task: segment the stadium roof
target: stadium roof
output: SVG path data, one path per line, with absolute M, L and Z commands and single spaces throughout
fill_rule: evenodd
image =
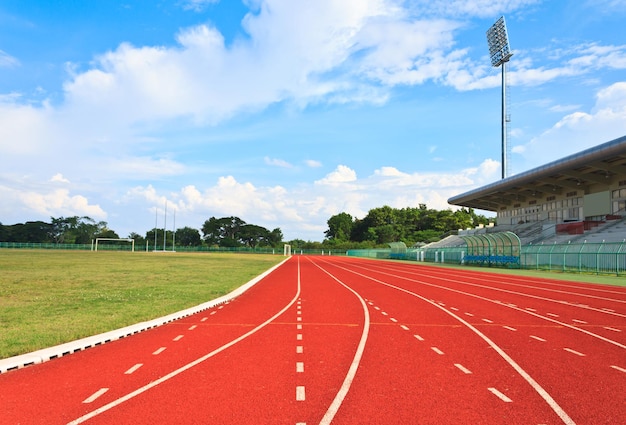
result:
M 553 194 L 559 195 L 576 190 L 582 190 L 586 187 L 595 184 L 610 184 L 614 179 L 626 177 L 626 135 L 619 138 L 547 164 L 450 198 L 447 203 L 461 206 L 490 211 L 497 211 L 528 200 L 544 198 Z

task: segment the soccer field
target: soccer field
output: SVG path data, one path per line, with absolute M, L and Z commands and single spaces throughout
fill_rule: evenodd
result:
M 34 250 L 0 250 L 0 359 L 55 345 L 155 318 L 200 304 L 228 293 L 283 260 L 284 256 L 259 254 L 109 252 Z

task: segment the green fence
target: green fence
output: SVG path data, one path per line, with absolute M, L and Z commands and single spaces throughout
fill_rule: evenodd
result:
M 440 248 L 426 248 L 408 249 L 402 260 L 437 263 L 475 265 L 485 267 L 498 267 L 530 269 L 582 273 L 607 274 L 621 276 L 626 276 L 626 242 L 603 242 L 598 243 L 531 245 L 522 245 L 519 254 L 519 262 L 499 262 L 495 261 L 467 262 L 468 254 L 468 246 Z M 392 258 L 390 249 L 380 249 L 376 250 L 348 250 L 346 255 L 353 256 L 386 259 Z

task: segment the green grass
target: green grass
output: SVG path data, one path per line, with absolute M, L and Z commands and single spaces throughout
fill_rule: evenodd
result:
M 256 254 L 111 252 L 28 250 L 0 250 L 0 359 L 44 348 L 152 319 L 203 303 L 225 294 L 242 285 L 284 259 L 280 256 Z

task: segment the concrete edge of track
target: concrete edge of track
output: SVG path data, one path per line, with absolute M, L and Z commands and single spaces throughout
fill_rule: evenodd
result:
M 96 335 L 28 353 L 0 360 L 0 374 L 32 365 L 41 363 L 70 354 L 139 333 L 206 310 L 229 301 L 241 295 L 288 260 L 288 258 L 229 293 L 215 299 L 184 310 L 155 319 Z

